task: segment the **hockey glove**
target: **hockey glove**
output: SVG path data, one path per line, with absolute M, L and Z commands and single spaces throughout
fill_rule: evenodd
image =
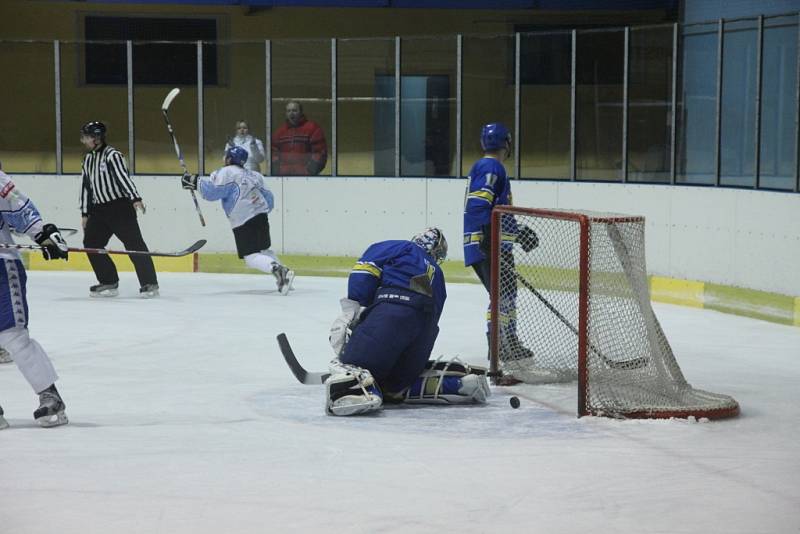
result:
M 181 179 L 181 184 L 183 189 L 190 190 L 196 190 L 197 188 L 198 175 L 196 174 L 193 175 L 185 172 Z
M 34 238 L 37 244 L 43 247 L 42 252 L 45 260 L 58 259 L 68 259 L 68 246 L 55 225 L 49 223 L 44 225 L 42 231 L 36 234 Z
M 353 329 L 357 325 L 361 312 L 365 309 L 358 302 L 347 298 L 343 298 L 339 301 L 343 312 L 334 322 L 330 330 L 329 341 L 336 355 L 339 355 L 348 341 Z
M 520 225 L 517 239 L 524 251 L 529 252 L 538 247 L 539 241 L 537 234 L 533 230 L 526 226 Z

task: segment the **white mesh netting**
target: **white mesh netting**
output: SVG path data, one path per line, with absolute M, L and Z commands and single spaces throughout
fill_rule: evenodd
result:
M 738 405 L 733 398 L 692 388 L 686 381 L 650 304 L 644 247 L 644 218 L 589 212 L 566 213 L 505 207 L 496 214 L 501 232 L 496 236 L 493 251 L 498 257 L 496 292 L 492 296 L 495 320 L 492 330 L 500 333 L 494 358 L 504 375 L 529 384 L 578 381 L 579 415 L 591 414 L 618 417 L 726 417 L 738 414 Z M 532 248 L 523 226 L 533 230 L 538 237 L 538 246 Z M 581 285 L 582 266 L 585 277 Z

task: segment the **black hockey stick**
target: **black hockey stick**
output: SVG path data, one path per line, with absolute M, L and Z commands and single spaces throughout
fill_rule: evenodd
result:
M 276 337 L 283 356 L 287 364 L 294 375 L 300 383 L 308 385 L 322 385 L 331 374 L 326 372 L 309 372 L 305 370 L 296 358 L 285 333 L 281 333 Z
M 591 341 L 587 339 L 589 349 L 603 361 L 608 368 L 627 370 L 639 368 L 647 364 L 649 359 L 643 357 L 639 357 L 628 360 L 614 360 L 609 358 L 600 351 Z M 543 295 L 524 277 L 514 271 L 514 275 L 519 282 L 535 296 L 566 326 L 577 336 L 579 335 L 578 329 Z
M 183 250 L 171 252 L 120 250 L 116 250 L 100 248 L 70 247 L 66 250 L 70 252 L 111 255 L 117 254 L 122 255 L 138 255 L 160 257 L 182 257 L 194 253 L 205 245 L 207 241 L 205 239 L 201 239 Z M 45 247 L 38 245 L 0 243 L 0 249 L 33 250 L 43 250 Z
M 175 135 L 174 130 L 168 115 L 168 109 L 170 105 L 180 92 L 180 88 L 173 88 L 165 98 L 162 104 L 161 110 L 164 117 L 169 134 L 173 142 L 175 151 L 181 166 L 185 174 L 189 174 L 180 148 Z M 206 226 L 205 220 L 203 216 L 196 197 L 195 191 L 192 189 L 190 192 L 202 227 Z

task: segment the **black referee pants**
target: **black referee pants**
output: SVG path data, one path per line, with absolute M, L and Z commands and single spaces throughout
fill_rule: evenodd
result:
M 131 201 L 127 199 L 118 199 L 107 203 L 92 205 L 84 232 L 84 246 L 88 248 L 105 248 L 113 234 L 120 239 L 126 250 L 147 251 L 147 246 L 144 241 L 138 224 L 135 210 Z M 119 279 L 116 267 L 108 255 L 102 254 L 88 254 L 88 258 L 99 283 L 104 284 L 118 283 Z M 140 285 L 151 284 L 158 284 L 154 265 L 151 257 L 140 255 L 129 255 L 134 266 Z

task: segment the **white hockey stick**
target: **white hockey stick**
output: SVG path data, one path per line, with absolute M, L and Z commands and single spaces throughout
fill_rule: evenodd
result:
M 161 109 L 163 115 L 166 123 L 167 129 L 173 142 L 175 151 L 184 173 L 189 173 L 180 148 L 175 135 L 173 127 L 169 118 L 168 111 L 170 105 L 180 92 L 180 88 L 173 88 L 165 98 L 162 104 Z M 202 226 L 206 226 L 206 224 L 197 200 L 196 195 L 194 190 L 190 190 L 193 201 Z

